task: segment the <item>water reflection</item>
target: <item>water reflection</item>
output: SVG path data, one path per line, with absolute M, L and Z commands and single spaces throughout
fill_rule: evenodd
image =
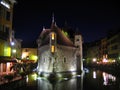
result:
M 90 70 L 89 73 L 83 73 L 80 75 L 76 75 L 72 78 L 71 79 L 67 78 L 64 78 L 60 81 L 55 82 L 51 82 L 48 80 L 44 78 L 37 76 L 37 74 L 28 75 L 26 80 L 27 86 L 25 88 L 27 90 L 32 89 L 30 90 L 34 90 L 35 87 L 35 90 L 114 90 L 112 89 L 117 90 L 119 90 L 120 88 L 120 79 L 112 75 L 105 72 L 104 72 L 97 70 Z M 20 90 L 24 90 L 24 88 L 23 88 Z
M 109 85 L 116 81 L 116 77 L 110 74 L 104 72 L 102 73 L 103 77 L 103 81 L 104 79 L 103 85 Z
M 39 77 L 38 80 L 38 90 L 84 90 L 82 89 L 83 87 L 83 76 L 85 75 L 82 74 L 80 75 L 75 75 L 77 76 L 71 79 L 66 78 L 61 81 L 55 82 L 57 83 L 52 83 L 46 80 L 44 80 Z
M 96 79 L 96 71 L 93 71 L 93 78 Z

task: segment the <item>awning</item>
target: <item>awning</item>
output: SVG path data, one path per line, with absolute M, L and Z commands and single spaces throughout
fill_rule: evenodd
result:
M 4 63 L 11 62 L 17 62 L 16 59 L 14 59 L 10 57 L 2 56 L 0 56 L 0 63 Z

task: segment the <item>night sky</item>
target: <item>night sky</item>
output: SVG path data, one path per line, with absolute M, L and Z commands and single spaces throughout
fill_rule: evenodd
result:
M 55 0 L 57 1 L 33 0 L 17 0 L 17 3 L 14 5 L 13 28 L 15 31 L 15 37 L 23 40 L 22 43 L 22 47 L 32 47 L 36 46 L 36 40 L 42 30 L 43 26 L 45 26 L 45 28 L 50 28 L 52 19 L 52 14 L 54 11 L 55 20 L 57 24 L 57 26 L 61 28 L 64 27 L 66 21 L 68 25 L 69 26 L 75 30 L 77 28 L 79 29 L 83 37 L 84 42 L 89 42 L 97 40 L 105 36 L 106 36 L 106 32 L 110 29 L 113 29 L 120 28 L 120 10 L 119 3 L 114 1 L 115 2 L 109 1 L 110 2 L 96 1 L 92 1 L 80 0 L 80 2 L 74 2 L 72 1 L 66 2 Z

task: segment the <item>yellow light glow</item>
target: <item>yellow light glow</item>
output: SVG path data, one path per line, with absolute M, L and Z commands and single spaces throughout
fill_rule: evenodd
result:
M 52 40 L 56 39 L 55 38 L 55 34 L 53 32 L 52 34 Z
M 109 61 L 105 58 L 104 58 L 102 62 L 106 62 L 105 63 Z
M 51 52 L 54 53 L 55 51 L 55 46 L 53 44 L 51 47 Z
M 28 52 L 23 52 L 22 55 L 22 59 L 25 59 L 28 55 L 29 57 Z
M 4 50 L 4 56 L 10 56 L 11 54 L 11 48 L 9 47 L 5 47 Z
M 93 58 L 93 62 L 96 62 L 96 58 Z
M 37 60 L 39 58 L 35 55 L 31 55 L 30 58 L 30 60 Z
M 33 80 L 37 80 L 37 74 L 35 72 L 33 75 L 32 73 L 32 78 Z

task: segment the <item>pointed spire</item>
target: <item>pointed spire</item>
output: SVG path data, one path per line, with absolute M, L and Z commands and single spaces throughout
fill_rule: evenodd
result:
M 54 13 L 52 13 L 52 21 L 51 28 L 57 27 L 54 16 Z
M 52 15 L 52 23 L 56 22 L 55 21 L 54 16 L 54 12 Z
M 56 22 L 55 21 L 55 26 L 57 26 Z
M 43 25 L 43 30 L 44 32 L 45 28 Z

